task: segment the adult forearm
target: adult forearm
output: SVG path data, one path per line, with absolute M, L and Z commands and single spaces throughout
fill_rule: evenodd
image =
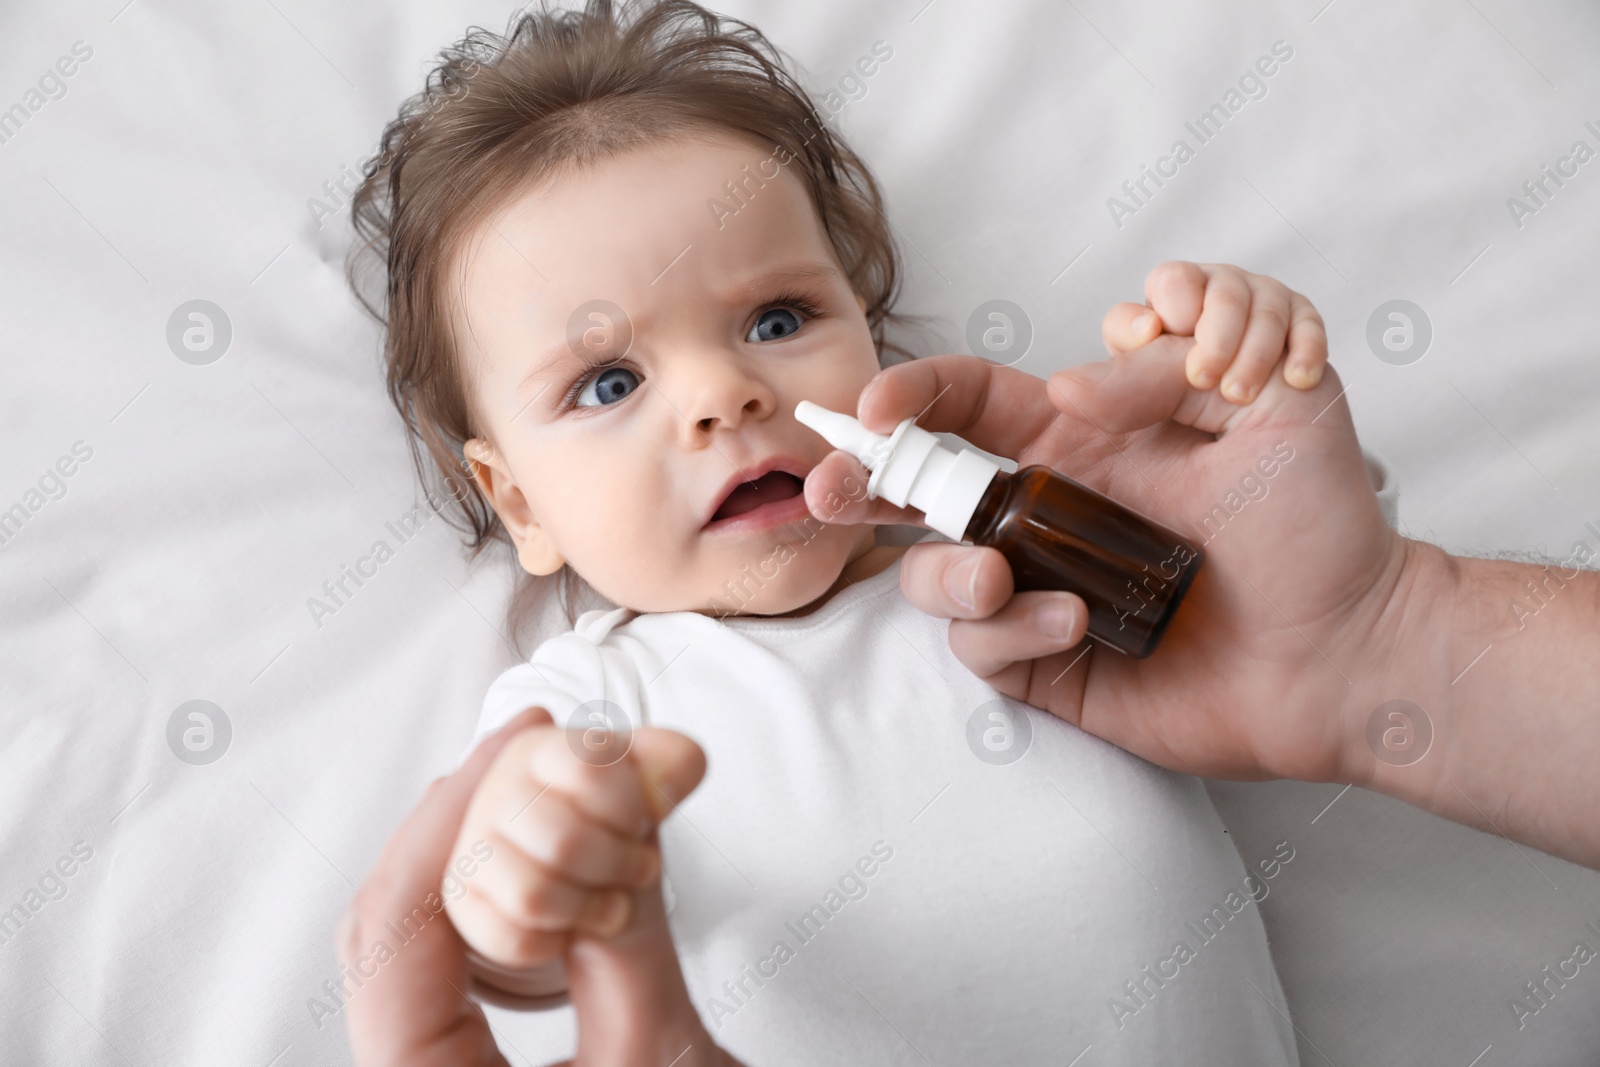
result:
M 1383 792 L 1432 812 L 1600 869 L 1600 573 L 1582 568 L 1593 559 L 1586 551 L 1549 566 L 1452 556 L 1432 544 L 1408 540 L 1406 563 L 1389 612 L 1371 640 L 1379 645 L 1373 668 L 1358 680 L 1344 720 L 1348 746 L 1343 779 Z M 1419 744 L 1431 732 L 1425 752 Z

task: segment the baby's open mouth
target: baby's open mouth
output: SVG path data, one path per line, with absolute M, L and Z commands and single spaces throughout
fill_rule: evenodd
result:
M 750 482 L 741 482 L 726 498 L 713 516 L 713 522 L 747 513 L 767 504 L 786 500 L 802 494 L 804 489 L 804 480 L 788 472 L 773 470 Z

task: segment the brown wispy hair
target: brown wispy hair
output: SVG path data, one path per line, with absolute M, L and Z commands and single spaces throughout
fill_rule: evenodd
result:
M 885 327 L 917 319 L 892 311 L 903 272 L 878 185 L 862 161 L 824 121 L 811 98 L 785 67 L 783 54 L 754 27 L 684 0 L 589 0 L 584 10 L 518 12 L 503 36 L 475 26 L 440 55 L 440 61 L 389 124 L 352 200 L 353 244 L 346 273 L 359 301 L 384 327 L 383 357 L 389 394 L 404 422 L 416 472 L 427 492 L 449 496 L 440 513 L 462 534 L 471 560 L 495 540 L 510 545 L 510 537 L 476 484 L 461 450 L 466 439 L 489 436 L 475 405 L 448 309 L 448 269 L 479 221 L 511 195 L 607 157 L 673 137 L 733 133 L 789 152 L 788 168 L 802 181 L 853 289 L 861 295 L 881 365 L 913 356 L 885 336 Z M 512 642 L 548 582 L 523 573 L 506 620 Z M 569 627 L 575 621 L 579 594 L 595 592 L 568 565 L 553 575 Z M 362 269 L 374 259 L 385 266 L 382 298 L 368 297 Z

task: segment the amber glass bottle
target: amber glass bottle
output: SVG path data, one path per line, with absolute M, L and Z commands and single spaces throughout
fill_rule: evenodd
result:
M 999 470 L 979 500 L 962 539 L 999 549 L 1011 565 L 1015 591 L 1066 590 L 1081 596 L 1087 604 L 1089 634 L 1139 659 L 1153 651 L 1202 563 L 1203 552 L 1170 529 L 1045 466 L 1031 466 L 1009 474 Z
M 854 454 L 871 473 L 867 496 L 921 509 L 927 526 L 949 537 L 997 548 L 1011 564 L 1015 591 L 1060 590 L 1077 594 L 1088 604 L 1088 635 L 1139 659 L 1152 653 L 1204 559 L 1201 550 L 1170 529 L 1045 466 L 1031 466 L 1009 474 L 970 446 L 956 453 L 908 418 L 889 436 L 870 433 L 853 418 L 801 400 L 795 415 L 836 447 Z

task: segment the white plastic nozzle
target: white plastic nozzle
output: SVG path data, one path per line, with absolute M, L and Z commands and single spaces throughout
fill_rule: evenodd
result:
M 967 447 L 958 454 L 944 447 L 935 435 L 916 426 L 914 417 L 903 420 L 889 437 L 870 432 L 851 416 L 826 409 L 809 401 L 801 401 L 795 409 L 796 419 L 822 435 L 834 447 L 854 455 L 871 474 L 867 488 L 869 498 L 884 498 L 899 506 L 911 505 L 923 512 L 927 526 L 957 541 L 963 540 L 972 515 L 1000 467 Z
M 795 414 L 798 421 L 816 431 L 836 448 L 852 454 L 869 470 L 875 470 L 880 458 L 888 454 L 889 437 L 868 431 L 853 417 L 824 408 L 810 401 L 800 401 L 796 408 Z

